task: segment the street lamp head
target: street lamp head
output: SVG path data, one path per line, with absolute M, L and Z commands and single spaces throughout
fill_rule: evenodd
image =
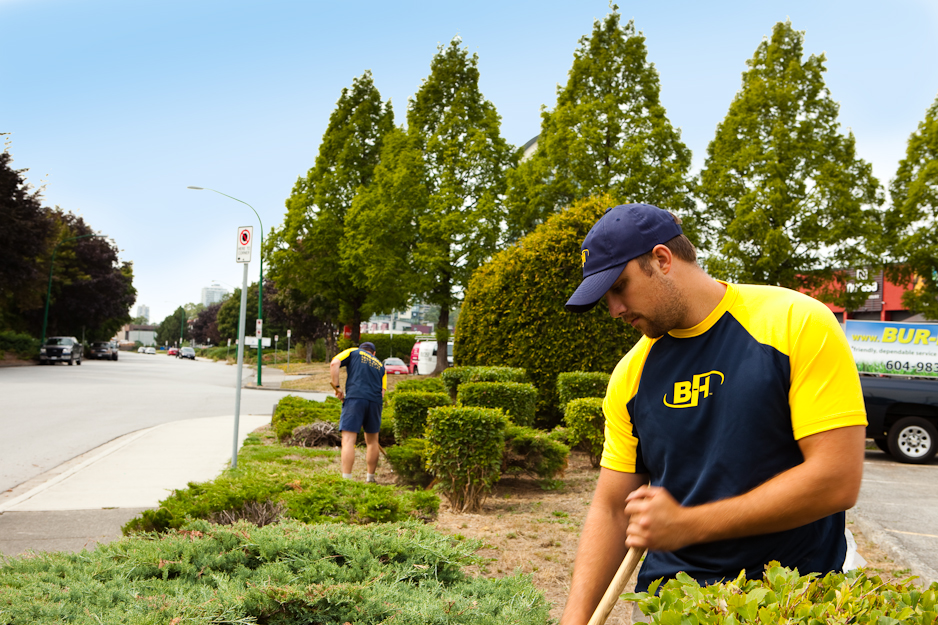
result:
M 204 190 L 204 188 L 196 186 L 189 186 L 186 188 L 190 189 L 197 190 Z

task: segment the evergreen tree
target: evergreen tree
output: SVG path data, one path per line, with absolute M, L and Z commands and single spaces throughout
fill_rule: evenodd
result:
M 371 184 L 385 135 L 393 128 L 393 113 L 390 103 L 383 103 L 369 71 L 354 80 L 352 86 L 343 90 L 324 135 L 315 164 L 304 178 L 299 179 L 286 203 L 288 209 L 283 228 L 270 236 L 265 250 L 269 258 L 269 274 L 278 286 L 297 290 L 309 298 L 321 297 L 339 304 L 336 320 L 351 325 L 354 342 L 358 340 L 360 322 L 374 312 L 384 312 L 368 290 L 359 286 L 365 282 L 357 273 L 361 270 L 353 264 L 343 262 L 341 251 L 345 234 L 347 214 L 356 195 Z
M 622 27 L 617 9 L 602 21 L 596 20 L 591 37 L 581 37 L 566 86 L 558 88 L 556 109 L 542 109 L 542 123 L 536 151 L 508 175 L 509 237 L 513 240 L 529 232 L 549 216 L 581 198 L 607 193 L 620 203 L 639 202 L 650 203 L 681 214 L 689 235 L 694 239 L 693 201 L 690 194 L 690 175 L 691 153 L 680 139 L 680 131 L 672 126 L 660 101 L 659 77 L 654 65 L 648 62 L 644 35 L 636 33 L 633 21 Z
M 493 104 L 484 98 L 479 88 L 478 56 L 468 53 L 457 36 L 447 47 L 441 46 L 431 63 L 431 72 L 409 103 L 407 116 L 408 132 L 423 156 L 424 187 L 426 191 L 426 207 L 417 218 L 417 243 L 413 255 L 415 267 L 422 280 L 415 290 L 423 294 L 426 302 L 440 306 L 440 319 L 437 327 L 438 355 L 437 372 L 449 365 L 446 359 L 450 310 L 459 302 L 459 293 L 465 290 L 472 272 L 491 256 L 502 238 L 502 227 L 506 218 L 504 196 L 506 189 L 505 172 L 514 162 L 513 150 L 500 135 L 500 119 Z M 410 159 L 404 158 L 406 166 L 415 166 Z
M 915 288 L 904 293 L 902 302 L 908 309 L 923 313 L 928 319 L 938 319 L 938 240 L 934 234 L 938 223 L 938 98 L 926 112 L 925 118 L 908 140 L 907 151 L 890 186 L 892 205 L 886 216 L 887 245 L 885 251 L 895 263 L 887 266 L 886 275 L 897 284 L 909 284 L 915 281 Z
M 742 85 L 709 147 L 699 187 L 699 198 L 708 208 L 715 255 L 706 264 L 712 275 L 744 282 L 764 283 L 811 290 L 823 300 L 854 308 L 867 298 L 865 293 L 847 293 L 837 270 L 876 264 L 877 259 L 871 252 L 881 233 L 878 208 L 882 203 L 882 192 L 869 164 L 856 157 L 854 135 L 839 133 L 838 108 L 823 81 L 825 56 L 811 56 L 803 62 L 803 35 L 788 22 L 776 24 L 770 39 L 762 40 L 742 77 Z

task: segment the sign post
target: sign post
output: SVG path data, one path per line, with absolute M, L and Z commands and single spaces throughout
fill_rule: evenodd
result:
M 274 352 L 275 362 L 275 367 L 277 363 L 277 355 L 279 335 L 275 335 L 274 340 L 274 344 L 275 348 Z
M 251 259 L 253 236 L 253 226 L 239 227 L 236 248 L 236 262 L 243 264 L 243 275 L 240 305 L 239 326 L 239 338 L 237 356 L 237 369 L 233 445 L 231 468 L 236 468 L 237 462 L 241 392 L 243 382 L 242 374 L 245 340 L 245 326 L 248 267 Z
M 290 361 L 290 348 L 291 330 L 288 329 L 287 334 L 288 347 L 287 352 L 287 372 L 289 375 Z

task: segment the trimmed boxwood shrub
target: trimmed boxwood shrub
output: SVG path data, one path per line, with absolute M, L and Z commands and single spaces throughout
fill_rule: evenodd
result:
M 504 431 L 508 422 L 501 410 L 458 406 L 433 408 L 427 415 L 426 438 L 429 442 L 427 453 L 427 468 L 439 481 L 438 488 L 451 504 L 454 512 L 475 511 L 481 508 L 493 485 L 499 479 L 504 447 Z
M 426 468 L 426 459 L 428 443 L 426 439 L 420 438 L 409 438 L 402 443 L 385 449 L 386 458 L 402 483 L 423 488 L 429 486 L 433 480 L 433 476 Z
M 510 367 L 478 366 L 461 366 L 446 368 L 441 375 L 441 379 L 454 402 L 457 400 L 459 384 L 471 382 L 511 382 L 524 383 L 529 382 L 526 371 L 522 368 Z
M 413 392 L 436 393 L 446 393 L 447 390 L 442 380 L 437 377 L 432 377 L 421 379 L 407 379 L 397 382 L 394 392 Z
M 511 382 L 467 382 L 460 384 L 458 392 L 458 403 L 469 406 L 476 406 L 488 408 L 501 408 L 509 418 L 514 425 L 528 426 L 533 424 L 535 413 L 535 403 L 537 392 L 533 385 Z
M 603 302 L 587 313 L 577 314 L 566 312 L 563 305 L 581 282 L 581 244 L 590 228 L 603 214 L 606 208 L 620 203 L 607 196 L 577 201 L 569 208 L 553 215 L 533 232 L 510 247 L 494 255 L 490 261 L 474 272 L 468 286 L 456 327 L 455 358 L 462 365 L 481 365 L 495 363 L 524 368 L 539 393 L 536 425 L 544 430 L 560 424 L 562 418 L 556 387 L 557 374 L 572 371 L 612 371 L 620 359 L 640 337 L 640 333 L 627 324 L 611 318 Z
M 428 410 L 440 406 L 447 406 L 451 404 L 449 396 L 444 393 L 411 393 L 395 392 L 392 401 L 394 416 L 394 432 L 396 441 L 401 442 L 412 437 L 422 437 L 426 423 Z
M 289 437 L 297 426 L 319 421 L 328 421 L 338 424 L 341 412 L 342 403 L 334 397 L 329 397 L 323 402 L 308 400 L 296 396 L 288 395 L 278 402 L 273 413 L 271 423 L 279 439 L 284 440 Z
M 558 374 L 557 387 L 560 409 L 564 410 L 567 403 L 574 399 L 589 397 L 604 398 L 610 377 L 609 373 L 576 371 Z
M 502 467 L 502 473 L 522 473 L 543 479 L 551 479 L 562 473 L 566 468 L 570 451 L 569 447 L 553 439 L 548 433 L 528 427 L 512 425 L 505 429 L 505 450 Z
M 476 552 L 482 545 L 476 540 L 458 540 L 416 522 L 360 527 L 331 524 L 307 526 L 293 521 L 259 528 L 243 523 L 225 527 L 196 520 L 165 536 L 140 536 L 104 544 L 91 551 L 40 553 L 4 560 L 0 568 L 0 601 L 3 623 L 99 625 L 104 622 L 137 625 L 188 623 L 266 623 L 279 625 L 365 623 L 460 625 L 542 625 L 548 622 L 549 605 L 527 575 L 519 574 L 495 579 L 469 575 L 467 568 L 483 562 Z
M 566 436 L 572 445 L 588 454 L 593 467 L 598 467 L 601 459 L 604 442 L 604 416 L 602 408 L 603 400 L 598 398 L 582 398 L 573 400 L 567 404 L 564 419 L 567 425 Z

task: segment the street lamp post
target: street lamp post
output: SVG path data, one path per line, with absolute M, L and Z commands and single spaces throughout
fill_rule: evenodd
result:
M 73 237 L 67 238 L 58 243 L 54 249 L 50 265 L 49 277 L 45 307 L 41 341 L 41 345 L 45 345 L 48 314 L 54 264 L 58 248 L 65 242 L 83 238 L 94 237 L 104 237 L 104 235 L 94 234 L 86 234 Z
M 258 319 L 262 321 L 262 301 L 263 279 L 263 227 L 261 218 L 253 206 L 244 201 L 211 188 L 206 188 L 195 186 L 188 186 L 187 189 L 200 190 L 209 190 L 246 205 L 254 212 L 258 219 L 260 224 L 260 240 L 261 252 L 259 256 L 260 275 L 259 280 L 258 309 Z M 257 378 L 257 385 L 260 389 L 262 385 L 262 367 L 263 337 L 258 339 Z
M 183 343 L 183 336 L 185 325 L 187 321 L 187 314 L 183 308 L 182 315 L 180 333 L 180 338 L 179 349 L 181 350 Z

